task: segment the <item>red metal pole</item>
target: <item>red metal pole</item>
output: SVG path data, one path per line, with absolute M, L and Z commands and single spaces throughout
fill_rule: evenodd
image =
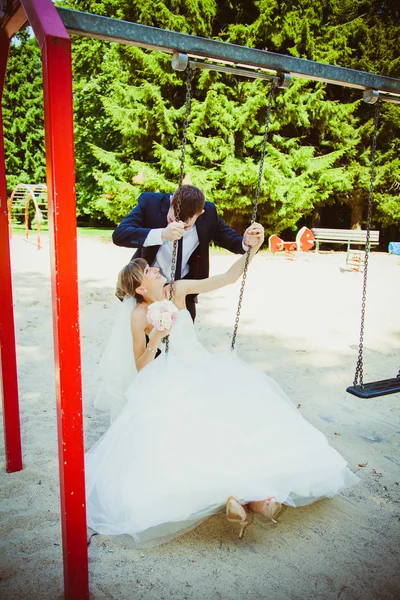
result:
M 76 209 L 74 167 L 74 141 L 73 132 L 71 51 L 69 40 L 48 37 L 43 47 L 43 74 L 47 175 L 47 184 L 49 192 L 49 212 L 53 313 L 56 377 L 56 391 L 60 477 L 60 491 L 63 545 L 65 595 L 68 600 L 89 599 L 84 457 L 79 318 L 77 264 Z
M 56 375 L 56 393 L 60 479 L 60 492 L 63 547 L 65 597 L 68 600 L 89 600 L 84 457 L 80 344 L 77 261 L 76 214 L 72 88 L 71 41 L 51 0 L 22 0 L 22 5 L 42 49 L 47 183 L 49 216 L 54 340 Z
M 22 470 L 22 456 L 19 409 L 15 337 L 10 252 L 9 237 L 9 223 L 7 203 L 7 194 L 5 162 L 2 111 L 0 104 L 0 360 L 1 364 L 0 381 L 0 386 L 2 394 L 6 461 L 6 471 L 11 472 Z M 6 73 L 9 45 L 9 40 L 3 29 L 0 33 L 0 98 L 2 98 Z

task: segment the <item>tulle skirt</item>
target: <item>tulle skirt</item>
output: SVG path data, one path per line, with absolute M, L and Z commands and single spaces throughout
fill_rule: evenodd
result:
M 163 542 L 189 529 L 224 506 L 228 497 L 232 495 L 242 503 L 259 500 L 273 495 L 282 503 L 295 507 L 309 504 L 325 497 L 332 497 L 359 481 L 347 468 L 345 459 L 330 446 L 324 435 L 307 422 L 274 380 L 244 363 L 233 355 L 210 355 L 205 351 L 199 353 L 195 361 L 178 358 L 172 354 L 160 356 L 140 372 L 126 394 L 127 402 L 119 416 L 105 434 L 86 455 L 87 499 L 88 526 L 105 535 L 129 534 L 139 544 L 153 545 Z

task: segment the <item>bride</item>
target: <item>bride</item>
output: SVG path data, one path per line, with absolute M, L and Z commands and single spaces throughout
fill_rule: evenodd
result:
M 122 352 L 132 368 L 136 364 L 137 373 L 125 395 L 125 405 L 109 429 L 86 455 L 87 505 L 88 525 L 97 532 L 108 535 L 128 534 L 139 544 L 153 545 L 162 543 L 190 529 L 225 506 L 228 520 L 238 522 L 240 538 L 256 512 L 273 522 L 284 504 L 295 507 L 310 504 L 324 497 L 332 497 L 358 482 L 358 478 L 348 470 L 344 458 L 330 446 L 325 436 L 306 421 L 274 380 L 243 362 L 233 354 L 211 354 L 198 342 L 191 317 L 185 306 L 185 295 L 209 292 L 236 282 L 244 271 L 245 259 L 243 255 L 226 273 L 201 280 L 179 280 L 173 284 L 173 301 L 179 311 L 177 320 L 170 330 L 169 352 L 155 358 L 166 332 L 157 331 L 147 320 L 147 308 L 154 302 L 169 298 L 170 288 L 158 268 L 151 267 L 142 259 L 131 260 L 119 273 L 118 286 L 125 295 L 123 310 L 130 321 L 131 333 L 130 350 Z M 250 251 L 250 261 L 261 245 L 262 239 Z M 115 375 L 120 361 L 114 355 Z

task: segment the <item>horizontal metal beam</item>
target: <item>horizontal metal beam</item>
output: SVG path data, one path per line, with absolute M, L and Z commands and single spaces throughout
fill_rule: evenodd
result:
M 168 53 L 180 52 L 193 57 L 228 63 L 229 64 L 289 73 L 297 77 L 360 89 L 372 89 L 400 95 L 400 80 L 370 73 L 279 54 L 247 47 L 152 27 L 58 7 L 57 9 L 64 24 L 69 33 L 87 37 L 91 37 L 119 43 L 132 45 Z

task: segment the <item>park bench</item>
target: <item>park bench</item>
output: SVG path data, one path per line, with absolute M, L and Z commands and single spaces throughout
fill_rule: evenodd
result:
M 366 246 L 367 230 L 325 229 L 327 228 L 313 228 L 312 230 L 315 240 L 315 250 L 318 254 L 320 243 L 335 243 L 342 244 L 347 243 L 347 248 L 346 265 L 353 270 L 363 270 L 365 259 L 365 251 L 355 250 L 351 248 L 351 244 L 362 245 Z M 369 245 L 371 246 L 379 244 L 379 231 L 370 231 Z
M 351 247 L 351 244 L 364 245 L 366 244 L 367 230 L 328 229 L 324 228 L 313 228 L 312 230 L 315 240 L 315 246 L 316 252 L 318 252 L 320 243 L 337 243 L 342 244 L 347 243 L 347 250 L 349 251 Z M 379 244 L 379 231 L 370 231 L 370 246 L 377 245 Z

